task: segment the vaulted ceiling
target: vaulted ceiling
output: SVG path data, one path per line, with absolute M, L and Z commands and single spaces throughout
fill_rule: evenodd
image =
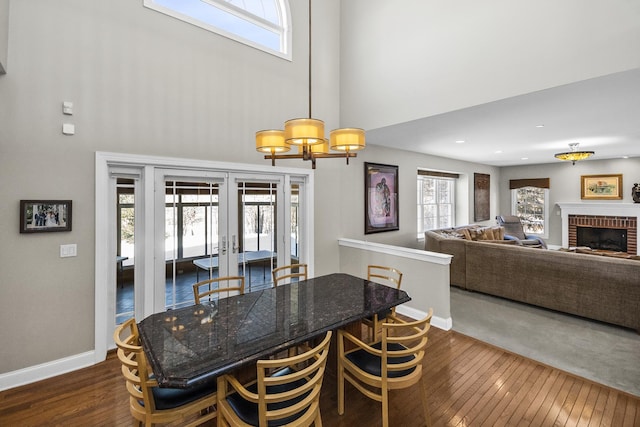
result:
M 559 162 L 552 154 L 569 150 L 569 144 L 577 141 L 582 149 L 595 151 L 594 159 L 640 157 L 640 3 L 621 0 L 585 3 L 581 0 L 499 1 L 494 2 L 417 0 L 390 2 L 383 0 L 351 0 L 341 3 L 341 34 L 340 117 L 342 126 L 358 126 L 367 129 L 367 143 L 498 166 Z

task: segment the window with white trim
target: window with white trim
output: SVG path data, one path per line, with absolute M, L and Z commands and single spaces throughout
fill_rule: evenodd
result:
M 275 55 L 290 59 L 290 50 L 291 40 L 289 7 L 287 0 L 144 0 L 144 6 L 226 37 Z
M 455 190 L 458 174 L 419 170 L 417 178 L 417 224 L 418 238 L 422 237 L 425 231 L 433 229 L 451 227 L 455 226 Z
M 542 179 L 532 179 L 510 180 L 511 200 L 511 214 L 519 217 L 521 221 L 525 233 L 536 235 L 546 238 L 548 237 L 548 220 L 549 178 Z

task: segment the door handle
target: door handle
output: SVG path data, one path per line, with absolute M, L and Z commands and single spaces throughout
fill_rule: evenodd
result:
M 227 245 L 226 236 L 222 236 L 221 243 L 222 248 L 221 251 L 222 254 L 225 255 L 227 250 Z
M 233 235 L 232 238 L 232 244 L 231 242 L 232 248 L 232 253 L 237 253 L 237 252 L 239 248 L 236 244 L 236 235 Z

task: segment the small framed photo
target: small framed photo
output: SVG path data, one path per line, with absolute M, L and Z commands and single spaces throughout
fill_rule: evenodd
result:
M 622 193 L 622 174 L 616 174 L 612 175 L 581 175 L 581 199 L 590 200 L 619 200 L 623 198 Z
M 20 200 L 20 233 L 54 232 L 65 231 L 71 231 L 72 221 L 72 200 Z
M 370 163 L 365 163 L 365 234 L 388 231 L 399 230 L 398 193 L 398 166 Z

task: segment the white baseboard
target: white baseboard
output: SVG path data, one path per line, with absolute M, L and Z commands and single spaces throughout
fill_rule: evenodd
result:
M 87 352 L 41 364 L 6 373 L 0 375 L 0 391 L 10 389 L 42 380 L 90 366 L 96 364 L 94 351 Z M 425 317 L 428 313 L 402 305 L 397 307 L 397 312 L 403 315 L 416 319 Z M 452 328 L 452 318 L 442 318 L 434 315 L 432 319 L 431 324 L 439 329 L 448 330 Z
M 38 365 L 33 366 L 2 374 L 0 374 L 0 391 L 16 387 L 35 382 L 93 365 L 95 364 L 95 358 L 94 351 L 87 352 L 67 357 Z
M 402 305 L 395 308 L 398 313 L 414 319 L 420 319 L 426 317 L 427 313 L 426 312 Z M 452 317 L 446 318 L 439 317 L 434 315 L 432 318 L 431 323 L 434 326 L 440 329 L 447 331 L 452 329 Z

